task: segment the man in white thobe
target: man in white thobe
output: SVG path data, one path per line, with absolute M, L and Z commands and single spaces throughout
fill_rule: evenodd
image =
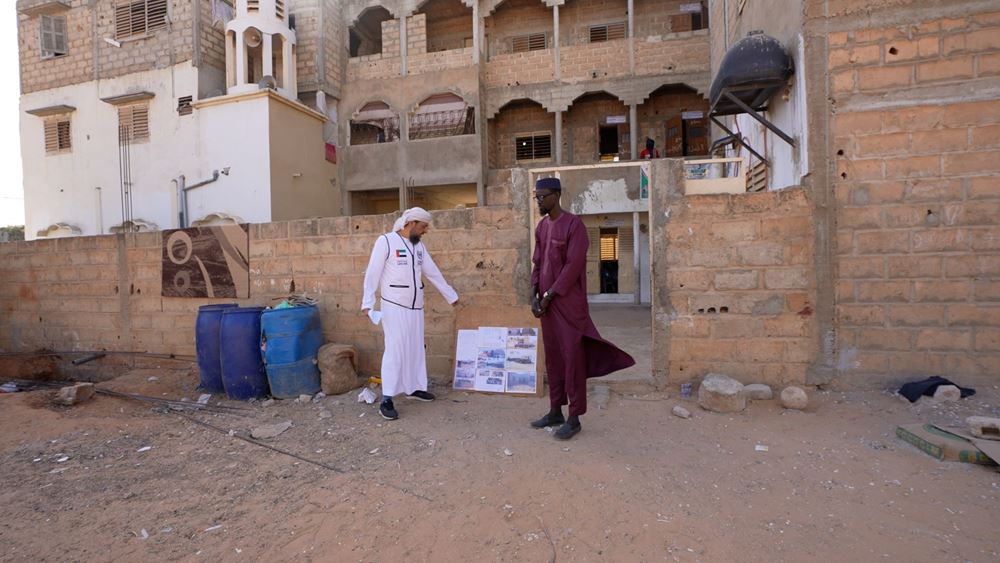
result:
M 395 224 L 392 232 L 381 235 L 375 242 L 365 276 L 362 309 L 372 321 L 383 326 L 385 348 L 381 368 L 383 401 L 380 406 L 380 413 L 385 419 L 394 420 L 399 418 L 391 397 L 404 392 L 408 397 L 424 401 L 433 401 L 435 396 L 427 391 L 427 377 L 424 341 L 423 288 L 422 277 L 426 277 L 450 304 L 455 305 L 459 298 L 454 289 L 447 283 L 421 239 L 430 227 L 431 215 L 422 208 L 416 207 L 405 211 Z M 376 288 L 381 295 L 381 311 L 374 311 Z

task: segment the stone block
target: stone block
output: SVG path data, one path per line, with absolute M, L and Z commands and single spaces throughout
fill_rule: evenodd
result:
M 746 399 L 742 391 L 744 386 L 738 381 L 722 374 L 707 374 L 698 389 L 698 403 L 703 409 L 719 413 L 740 412 L 746 408 Z
M 961 398 L 961 391 L 956 385 L 940 385 L 935 391 L 933 398 L 935 401 L 946 402 L 958 402 Z
M 770 386 L 765 384 L 751 384 L 744 386 L 743 393 L 748 400 L 771 400 L 773 397 L 773 392 Z
M 971 416 L 966 419 L 966 423 L 969 427 L 970 431 L 974 436 L 986 439 L 995 440 L 1000 440 L 1000 418 L 996 418 L 979 416 Z
M 321 347 L 318 354 L 318 363 L 321 375 L 321 384 L 322 392 L 328 395 L 337 395 L 346 393 L 363 385 L 364 380 L 358 377 L 355 366 L 357 354 L 353 345 L 328 343 Z
M 77 383 L 76 385 L 61 388 L 53 401 L 57 404 L 69 406 L 78 404 L 92 398 L 96 390 L 93 383 Z
M 808 405 L 808 396 L 802 388 L 794 386 L 789 386 L 782 390 L 780 397 L 781 399 L 782 406 L 788 409 L 801 410 L 805 409 Z

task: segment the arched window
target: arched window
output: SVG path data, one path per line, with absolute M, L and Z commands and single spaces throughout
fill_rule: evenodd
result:
M 350 119 L 350 142 L 351 146 L 392 142 L 399 140 L 399 116 L 383 101 L 371 101 L 364 106 Z
M 409 121 L 409 139 L 412 140 L 471 134 L 475 134 L 475 115 L 474 108 L 470 106 L 460 97 L 452 93 L 442 93 L 430 96 L 420 103 L 410 116 Z

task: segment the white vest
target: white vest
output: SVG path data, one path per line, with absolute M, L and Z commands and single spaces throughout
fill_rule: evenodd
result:
M 422 276 L 425 248 L 422 242 L 415 245 L 397 233 L 393 232 L 382 235 L 388 244 L 388 250 L 386 254 L 384 269 L 381 277 L 380 292 L 382 300 L 410 309 L 422 309 L 424 300 Z

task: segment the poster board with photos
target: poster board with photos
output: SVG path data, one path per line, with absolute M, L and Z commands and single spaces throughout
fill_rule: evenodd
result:
M 528 396 L 541 396 L 542 388 L 538 365 L 539 328 L 531 327 L 481 327 L 473 330 L 458 330 L 453 388 L 460 390 Z

